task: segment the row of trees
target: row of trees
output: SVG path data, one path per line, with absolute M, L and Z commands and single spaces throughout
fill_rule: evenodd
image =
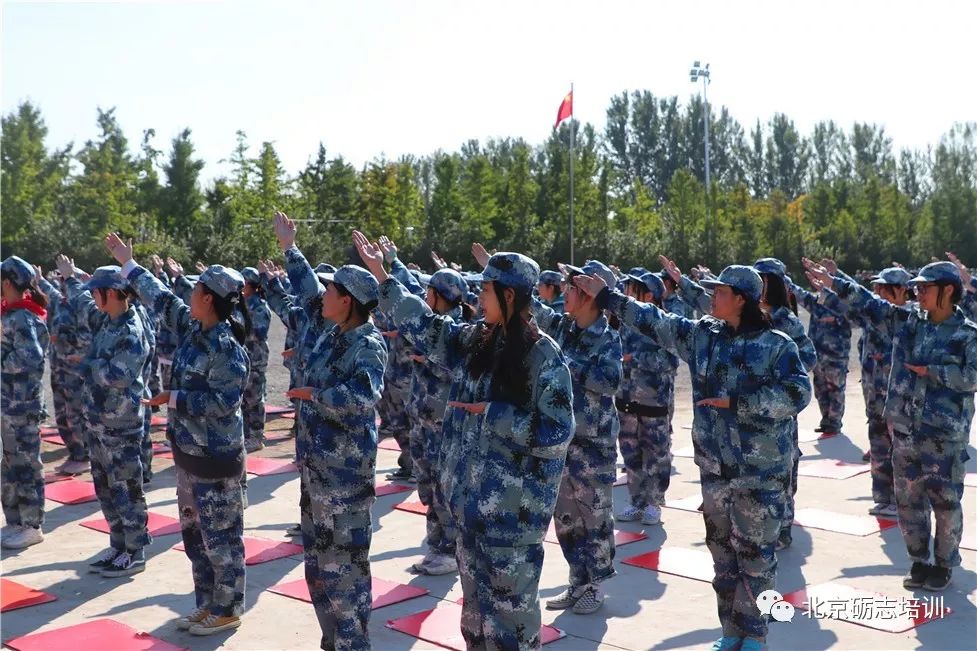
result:
M 480 240 L 492 248 L 524 251 L 548 268 L 569 258 L 569 121 L 536 146 L 516 137 L 465 142 L 458 151 L 389 160 L 380 157 L 358 168 L 320 144 L 305 167 L 293 175 L 284 169 L 271 141 L 254 148 L 239 130 L 228 174 L 202 186 L 203 161 L 196 157 L 190 128 L 175 135 L 164 153 L 152 128 L 134 146 L 120 128 L 114 110 L 97 110 L 98 137 L 79 146 L 51 147 L 40 108 L 26 101 L 2 119 L 2 256 L 13 254 L 44 264 L 60 251 L 70 252 L 83 267 L 105 263 L 100 237 L 111 229 L 135 238 L 139 253 L 157 252 L 183 260 L 219 261 L 241 267 L 276 252 L 268 217 L 278 209 L 304 221 L 301 242 L 312 260 L 341 263 L 350 258 L 349 233 L 354 226 L 374 235 L 388 234 L 399 243 L 403 257 L 428 267 L 430 250 L 470 267 L 469 243 Z M 654 266 L 657 253 L 665 252 L 682 264 L 703 263 L 715 268 L 772 254 L 796 268 L 801 256 L 834 256 L 845 269 L 879 268 L 894 260 L 917 265 L 950 248 L 966 261 L 977 261 L 977 123 L 956 124 L 929 150 L 895 150 L 883 127 L 857 123 L 847 130 L 833 122 L 818 123 L 809 135 L 801 134 L 787 116 L 778 114 L 746 131 L 724 107 L 710 112 L 712 189 L 703 188 L 702 103 L 696 98 L 683 107 L 676 97 L 659 98 L 644 90 L 611 97 L 604 131 L 576 122 L 574 206 L 577 258 L 599 258 L 623 266 Z

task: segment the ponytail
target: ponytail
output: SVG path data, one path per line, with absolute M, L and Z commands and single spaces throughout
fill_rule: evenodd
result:
M 19 291 L 28 293 L 30 299 L 41 307 L 47 309 L 49 302 L 49 298 L 40 288 L 37 284 L 36 278 L 32 277 L 28 284 L 23 285 L 18 284 L 12 274 L 4 273 L 1 278 L 10 281 L 13 286 Z
M 251 333 L 252 327 L 251 317 L 246 302 L 240 294 L 232 294 L 227 297 L 222 297 L 218 295 L 205 285 L 200 285 L 204 291 L 213 297 L 213 306 L 219 320 L 228 322 L 234 336 L 240 345 L 244 346 Z

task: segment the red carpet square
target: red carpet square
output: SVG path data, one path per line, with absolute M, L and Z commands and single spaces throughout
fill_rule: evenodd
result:
M 41 437 L 41 441 L 55 445 L 64 446 L 64 442 L 61 437 L 56 433 L 51 434 L 43 435 Z
M 394 505 L 394 509 L 426 516 L 428 508 L 420 502 L 415 502 L 402 502 Z
M 42 438 L 46 436 L 58 435 L 58 431 L 57 427 L 41 427 L 39 431 Z
M 151 418 L 151 427 L 162 427 L 166 425 L 168 421 L 167 417 L 159 414 L 154 414 Z
M 464 651 L 466 646 L 460 630 L 462 605 L 448 602 L 440 605 L 432 610 L 427 610 L 408 616 L 388 621 L 387 627 L 441 647 L 458 651 Z M 564 631 L 545 624 L 540 631 L 542 645 L 548 644 L 565 636 Z
M 300 554 L 304 551 L 302 546 L 296 544 L 271 540 L 260 538 L 244 537 L 246 565 L 254 565 Z M 184 551 L 183 543 L 179 543 L 172 548 L 175 550 Z
M 641 532 L 632 532 L 619 530 L 615 530 L 614 540 L 617 547 L 631 543 L 647 539 L 647 535 Z M 546 543 L 559 544 L 554 523 L 551 521 L 544 539 Z
M 401 452 L 401 447 L 394 438 L 388 438 L 383 440 L 378 443 L 378 449 Z
M 795 511 L 794 524 L 800 526 L 856 536 L 865 536 L 898 526 L 898 522 L 894 520 L 872 516 L 849 515 L 812 508 L 803 508 Z
M 706 552 L 681 548 L 664 548 L 659 550 L 624 559 L 623 563 L 642 568 L 706 582 L 712 582 L 714 575 L 714 568 L 711 555 Z
M 247 473 L 259 476 L 264 476 L 282 474 L 292 472 L 297 472 L 298 468 L 294 462 L 283 460 L 248 456 L 246 460 Z
M 18 651 L 46 651 L 70 649 L 74 651 L 186 651 L 184 647 L 174 645 L 111 619 L 101 619 L 8 640 L 5 645 Z
M 95 501 L 96 496 L 93 482 L 70 479 L 72 480 L 56 482 L 46 485 L 45 490 L 45 498 L 64 504 L 72 505 Z
M 377 497 L 405 492 L 409 492 L 414 489 L 408 485 L 389 483 L 376 485 L 375 489 Z
M 181 526 L 178 519 L 156 513 L 148 512 L 148 525 L 149 533 L 153 536 L 160 536 L 176 534 L 181 532 Z M 80 523 L 84 527 L 105 533 L 109 533 L 110 529 L 107 522 L 104 518 L 97 518 Z
M 270 405 L 266 404 L 265 407 L 265 412 L 266 416 L 275 415 L 279 415 L 279 416 L 290 413 L 294 413 L 294 408 L 290 407 Z
M 941 619 L 953 612 L 943 605 L 943 597 L 935 595 L 917 599 L 900 594 L 897 598 L 830 582 L 811 586 L 786 594 L 784 600 L 800 609 L 810 612 L 812 617 L 820 619 L 827 618 L 836 619 L 890 633 L 903 633 L 935 619 Z
M 803 476 L 833 479 L 844 480 L 870 471 L 870 463 L 852 463 L 828 459 L 818 459 L 807 461 L 801 460 L 799 464 L 798 475 Z
M 839 434 L 837 432 L 823 433 L 810 430 L 804 430 L 799 433 L 798 441 L 807 443 L 834 438 Z
M 6 579 L 0 579 L 0 612 L 5 612 L 26 607 L 55 601 L 56 597 L 45 592 L 33 589 L 16 582 Z
M 372 609 L 376 609 L 428 594 L 428 590 L 420 587 L 400 584 L 375 577 L 372 577 Z M 269 591 L 306 602 L 311 602 L 307 581 L 303 578 L 272 586 Z
M 667 499 L 665 507 L 694 512 L 700 512 L 699 508 L 703 501 L 701 495 L 693 495 L 685 498 L 677 499 Z
M 164 452 L 170 452 L 170 447 L 168 443 L 160 442 L 152 442 L 152 450 L 155 455 Z

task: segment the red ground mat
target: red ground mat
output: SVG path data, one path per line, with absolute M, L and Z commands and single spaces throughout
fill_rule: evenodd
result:
M 814 508 L 803 508 L 795 511 L 794 524 L 807 528 L 811 528 L 857 536 L 865 536 L 898 526 L 898 522 L 895 520 L 866 515 L 866 516 L 842 514 Z
M 294 462 L 286 460 L 247 456 L 246 462 L 247 472 L 258 476 L 264 476 L 282 474 L 292 472 L 297 472 L 298 468 Z
M 935 595 L 917 599 L 904 594 L 894 597 L 830 582 L 807 587 L 785 595 L 784 600 L 801 610 L 808 611 L 810 617 L 820 619 L 831 618 L 891 633 L 902 633 L 927 622 L 945 617 L 953 611 L 943 605 L 943 595 Z
M 798 441 L 807 443 L 834 438 L 839 434 L 837 432 L 825 433 L 815 432 L 812 430 L 804 430 L 799 432 Z
M 300 554 L 304 551 L 302 546 L 296 544 L 271 540 L 260 538 L 244 537 L 246 565 L 253 565 Z M 179 543 L 172 548 L 175 550 L 184 551 L 183 543 Z
M 401 448 L 395 439 L 391 438 L 386 438 L 378 443 L 378 449 L 388 450 L 392 451 L 401 452 Z
M 446 602 L 431 610 L 424 611 L 408 616 L 388 621 L 387 627 L 444 648 L 460 651 L 464 651 L 466 646 L 460 630 L 462 606 L 455 603 Z M 545 624 L 540 631 L 542 644 L 548 644 L 565 636 L 564 631 Z
M 400 484 L 386 483 L 384 484 L 376 485 L 375 489 L 377 497 L 405 492 L 409 492 L 414 489 L 410 486 Z M 425 511 L 426 513 L 426 506 Z
M 163 442 L 152 442 L 152 450 L 155 455 L 164 452 L 170 452 L 170 444 Z
M 808 461 L 800 460 L 798 470 L 798 475 L 803 476 L 833 479 L 844 480 L 870 471 L 870 463 L 853 463 L 840 461 L 832 459 L 817 459 Z
M 181 526 L 178 519 L 156 513 L 148 512 L 148 525 L 149 533 L 153 536 L 161 536 L 181 533 Z M 108 534 L 110 531 L 107 521 L 103 518 L 97 518 L 80 523 L 81 526 Z
M 700 512 L 699 507 L 703 501 L 701 495 L 694 495 L 679 499 L 667 499 L 665 505 L 667 508 L 671 508 L 693 512 Z
M 184 647 L 174 645 L 111 619 L 101 619 L 80 624 L 29 635 L 6 641 L 5 645 L 18 651 L 46 651 L 70 649 L 74 651 L 98 651 L 102 650 L 121 651 L 186 651 Z
M 0 612 L 5 612 L 26 607 L 55 601 L 56 597 L 47 593 L 28 587 L 16 582 L 6 579 L 0 579 Z
M 168 421 L 167 417 L 159 414 L 154 414 L 151 418 L 151 427 L 162 427 L 166 425 Z
M 672 450 L 672 457 L 690 458 L 694 458 L 694 450 L 693 446 L 687 446 Z
M 96 500 L 94 485 L 92 482 L 73 479 L 66 481 L 61 481 L 47 484 L 45 488 L 45 498 L 64 504 L 74 505 L 94 501 Z
M 41 437 L 41 441 L 55 445 L 64 446 L 64 442 L 61 438 L 56 432 L 52 434 L 42 435 Z
M 63 481 L 68 480 L 73 477 L 70 475 L 61 474 L 56 472 L 50 472 L 45 474 L 43 478 L 45 483 L 49 483 Z
M 402 502 L 394 505 L 394 509 L 416 514 L 423 515 L 427 515 L 427 507 L 420 502 L 415 502 Z
M 428 594 L 428 590 L 423 588 L 409 585 L 400 584 L 375 577 L 372 577 L 372 609 L 376 609 Z M 269 591 L 306 602 L 311 602 L 307 581 L 303 578 L 297 580 L 281 583 L 269 588 Z
M 265 404 L 265 412 L 266 416 L 273 415 L 279 415 L 279 416 L 290 413 L 294 413 L 295 410 L 294 407 L 288 406 L 289 407 L 281 406 L 271 405 Z
M 631 543 L 647 539 L 647 535 L 640 532 L 633 532 L 616 530 L 614 535 L 615 543 L 617 547 Z M 559 544 L 554 524 L 551 521 L 544 539 L 547 543 Z
M 681 548 L 671 548 L 667 547 L 659 550 L 624 559 L 625 564 L 674 575 L 706 582 L 712 582 L 714 575 L 714 568 L 711 555 L 706 552 Z
M 280 430 L 266 431 L 264 437 L 266 443 L 276 442 L 286 440 L 294 437 L 291 433 L 290 429 Z
M 41 427 L 39 431 L 42 438 L 46 436 L 54 435 L 58 435 L 58 429 L 55 427 Z
M 964 486 L 977 487 L 977 473 L 966 473 L 964 479 Z

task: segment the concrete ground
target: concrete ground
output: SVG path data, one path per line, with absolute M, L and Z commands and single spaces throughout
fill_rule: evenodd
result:
M 106 579 L 87 573 L 86 560 L 107 546 L 107 535 L 79 526 L 79 522 L 101 515 L 97 502 L 67 507 L 48 500 L 44 543 L 16 553 L 3 550 L 3 577 L 55 594 L 58 601 L 8 612 L 2 616 L 2 640 L 97 619 L 112 618 L 177 645 L 194 649 L 316 649 L 320 636 L 311 605 L 269 592 L 270 585 L 303 577 L 301 555 L 247 567 L 247 610 L 240 630 L 201 639 L 175 629 L 174 620 L 194 608 L 189 563 L 184 554 L 170 549 L 180 540 L 179 534 L 156 538 L 150 549 L 146 572 L 126 579 Z M 622 530 L 646 532 L 648 539 L 617 548 L 617 577 L 605 584 L 607 599 L 602 610 L 588 616 L 543 611 L 544 622 L 560 627 L 568 636 L 546 647 L 554 651 L 583 649 L 704 649 L 720 635 L 711 584 L 622 564 L 625 558 L 664 547 L 705 551 L 703 518 L 697 513 L 667 508 L 662 526 L 620 525 Z M 770 628 L 770 649 L 972 649 L 977 647 L 977 551 L 963 549 L 963 566 L 957 569 L 943 599 L 953 614 L 897 635 L 841 621 L 811 619 L 798 612 L 791 623 L 774 623 Z M 862 537 L 795 527 L 793 547 L 779 555 L 778 588 L 782 593 L 830 581 L 899 598 L 907 595 L 900 582 L 910 563 L 898 528 Z M 388 620 L 425 610 L 462 596 L 457 576 L 416 577 L 406 569 L 423 555 L 424 518 L 392 509 L 397 502 L 416 500 L 416 491 L 378 498 L 373 513 L 375 530 L 371 556 L 374 576 L 426 588 L 431 594 L 374 611 L 370 627 L 374 649 L 438 648 L 385 627 Z M 298 478 L 296 473 L 249 478 L 250 507 L 245 514 L 246 535 L 284 541 L 283 530 L 298 519 Z M 797 508 L 814 507 L 841 514 L 864 515 L 871 503 L 868 473 L 845 480 L 800 477 Z M 849 376 L 845 436 L 801 445 L 805 460 L 820 458 L 859 462 L 867 441 L 856 361 Z M 172 461 L 156 459 L 156 475 L 147 496 L 151 511 L 177 518 Z M 558 545 L 547 544 L 539 598 L 547 599 L 563 591 L 568 570 Z M 691 403 L 687 371 L 679 373 L 673 450 L 690 445 Z M 669 499 L 698 495 L 698 472 L 690 458 L 675 457 Z M 269 372 L 268 403 L 283 405 L 288 374 L 274 361 Z M 973 536 L 976 488 L 964 488 L 965 535 Z M 289 460 L 295 451 L 291 439 L 269 445 L 259 456 Z M 43 455 L 47 472 L 65 458 L 65 448 L 44 443 Z M 395 466 L 396 452 L 379 450 L 377 466 L 378 482 Z M 802 436 L 819 424 L 814 403 L 800 417 Z M 283 332 L 276 320 L 272 334 L 273 357 L 282 349 Z M 618 508 L 627 500 L 626 487 L 616 487 L 613 494 Z M 974 472 L 977 459 L 972 430 L 968 472 Z M 270 420 L 269 429 L 287 429 L 290 420 Z

